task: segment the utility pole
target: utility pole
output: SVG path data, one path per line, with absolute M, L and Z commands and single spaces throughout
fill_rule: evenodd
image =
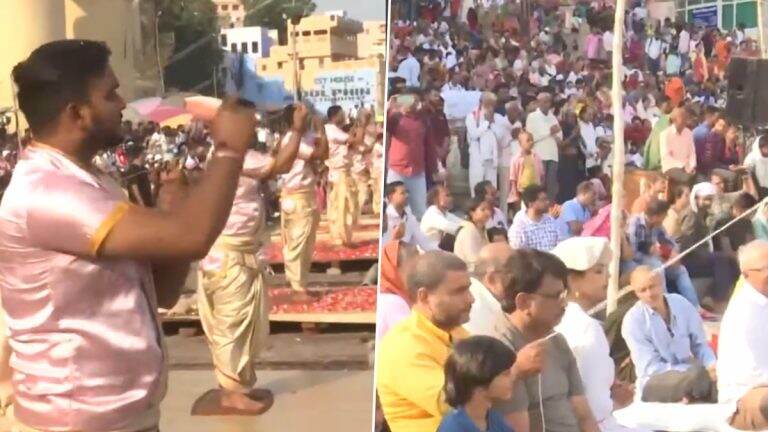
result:
M 766 46 L 765 23 L 765 8 L 763 4 L 763 0 L 756 0 L 757 8 L 757 20 L 759 37 L 758 38 L 760 46 L 760 51 L 762 59 L 768 58 L 768 46 Z
M 164 96 L 165 92 L 164 69 L 162 64 L 160 48 L 159 19 L 162 14 L 162 10 L 157 11 L 155 18 L 155 34 L 156 56 L 158 72 L 159 76 L 160 88 L 160 96 Z M 155 4 L 157 7 L 158 3 L 156 0 Z

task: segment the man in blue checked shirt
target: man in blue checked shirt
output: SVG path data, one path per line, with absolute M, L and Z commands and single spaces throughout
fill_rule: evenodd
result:
M 654 269 L 662 267 L 663 263 L 675 255 L 677 245 L 667 234 L 662 224 L 669 208 L 669 204 L 655 198 L 649 202 L 645 212 L 631 217 L 627 224 L 627 232 L 634 254 L 633 261 L 625 263 L 622 272 L 628 272 L 639 265 L 646 265 Z M 663 270 L 666 278 L 662 278 L 662 288 L 666 292 L 668 283 L 674 283 L 677 292 L 689 301 L 695 308 L 700 310 L 698 295 L 687 270 L 682 264 L 675 264 Z
M 623 321 L 621 333 L 628 346 L 637 375 L 636 392 L 644 402 L 713 402 L 717 401 L 716 376 L 716 356 L 707 342 L 701 318 L 695 308 L 680 295 L 664 293 L 661 275 L 646 266 L 639 266 L 632 274 L 630 283 L 639 300 L 627 313 Z

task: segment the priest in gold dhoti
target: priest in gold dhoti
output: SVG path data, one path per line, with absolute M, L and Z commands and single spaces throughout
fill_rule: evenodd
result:
M 283 245 L 283 257 L 286 277 L 293 291 L 293 301 L 303 303 L 315 300 L 307 290 L 307 284 L 320 216 L 317 206 L 316 186 L 318 181 L 317 165 L 328 157 L 328 146 L 322 121 L 318 118 L 313 125 L 314 135 L 302 137 L 298 155 L 289 171 L 280 177 L 281 237 Z M 288 135 L 282 139 L 288 139 Z
M 266 238 L 264 230 L 265 214 L 261 189 L 267 181 L 289 170 L 296 158 L 306 133 L 307 108 L 300 105 L 289 113 L 291 122 L 290 132 L 286 133 L 281 146 L 274 156 L 252 150 L 247 152 L 232 208 L 224 230 L 208 254 L 200 263 L 198 294 L 198 307 L 201 321 L 213 358 L 214 372 L 220 388 L 208 391 L 195 402 L 192 409 L 192 415 L 258 415 L 268 410 L 274 401 L 270 390 L 255 388 L 257 380 L 253 363 L 264 345 L 269 332 L 269 315 L 268 294 L 264 283 L 263 272 L 267 264 L 260 257 Z
M 344 111 L 340 106 L 335 105 L 328 109 L 328 122 L 325 126 L 325 131 L 329 147 L 329 157 L 326 163 L 329 169 L 328 178 L 331 190 L 328 199 L 327 215 L 331 240 L 333 244 L 348 246 L 352 244 L 352 232 L 357 223 L 359 212 L 359 193 L 358 186 L 352 174 L 354 148 L 363 143 L 366 128 L 370 122 L 371 114 L 366 110 L 360 110 L 352 135 L 346 132 L 342 128 L 346 123 Z

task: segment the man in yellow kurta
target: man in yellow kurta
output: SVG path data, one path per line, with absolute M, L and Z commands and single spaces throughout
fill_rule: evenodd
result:
M 444 365 L 452 349 L 453 343 L 470 335 L 460 326 L 468 322 L 473 301 L 466 264 L 455 255 L 442 251 L 430 251 L 416 258 L 406 274 L 406 285 L 413 303 L 411 316 L 396 325 L 384 336 L 377 350 L 377 391 L 385 418 L 392 432 L 413 432 L 436 431 L 448 409 L 442 395 L 444 383 Z M 542 349 L 536 344 L 531 344 L 519 352 L 513 371 L 513 380 L 540 371 Z
M 326 164 L 329 168 L 328 178 L 331 190 L 328 199 L 328 207 L 327 211 L 330 234 L 332 243 L 336 245 L 350 245 L 352 241 L 352 233 L 357 221 L 359 213 L 358 204 L 358 186 L 352 176 L 353 159 L 353 149 L 363 142 L 365 130 L 371 118 L 370 113 L 365 110 L 361 110 L 354 128 L 354 135 L 350 135 L 342 129 L 346 122 L 344 111 L 340 106 L 334 105 L 328 109 L 328 122 L 325 127 L 329 148 L 329 156 Z
M 246 154 L 232 208 L 224 229 L 209 253 L 200 263 L 198 294 L 199 315 L 213 357 L 214 371 L 219 387 L 206 393 L 195 402 L 192 409 L 192 415 L 258 415 L 267 411 L 274 402 L 270 390 L 256 388 L 256 375 L 253 363 L 264 345 L 269 332 L 269 311 L 267 294 L 263 276 L 265 265 L 259 257 L 263 246 L 265 214 L 261 190 L 263 183 L 290 169 L 297 155 L 305 132 L 307 109 L 301 104 L 295 109 L 290 133 L 286 135 L 281 147 L 274 157 L 250 149 Z

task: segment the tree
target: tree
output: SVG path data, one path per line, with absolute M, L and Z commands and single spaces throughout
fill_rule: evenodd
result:
M 222 53 L 218 45 L 219 24 L 215 6 L 211 0 L 155 0 L 156 8 L 159 14 L 159 33 L 173 33 L 175 42 L 171 62 L 165 66 L 165 81 L 167 89 L 174 88 L 183 91 L 191 90 L 211 79 L 214 69 L 218 69 L 222 61 Z M 174 56 L 185 51 L 194 45 L 196 47 L 178 60 L 174 60 Z M 212 90 L 212 84 L 197 90 L 204 93 Z
M 313 0 L 242 0 L 247 14 L 244 22 L 246 26 L 257 26 L 284 31 L 286 26 L 286 18 L 297 17 L 304 17 L 313 13 L 316 9 L 316 5 Z

